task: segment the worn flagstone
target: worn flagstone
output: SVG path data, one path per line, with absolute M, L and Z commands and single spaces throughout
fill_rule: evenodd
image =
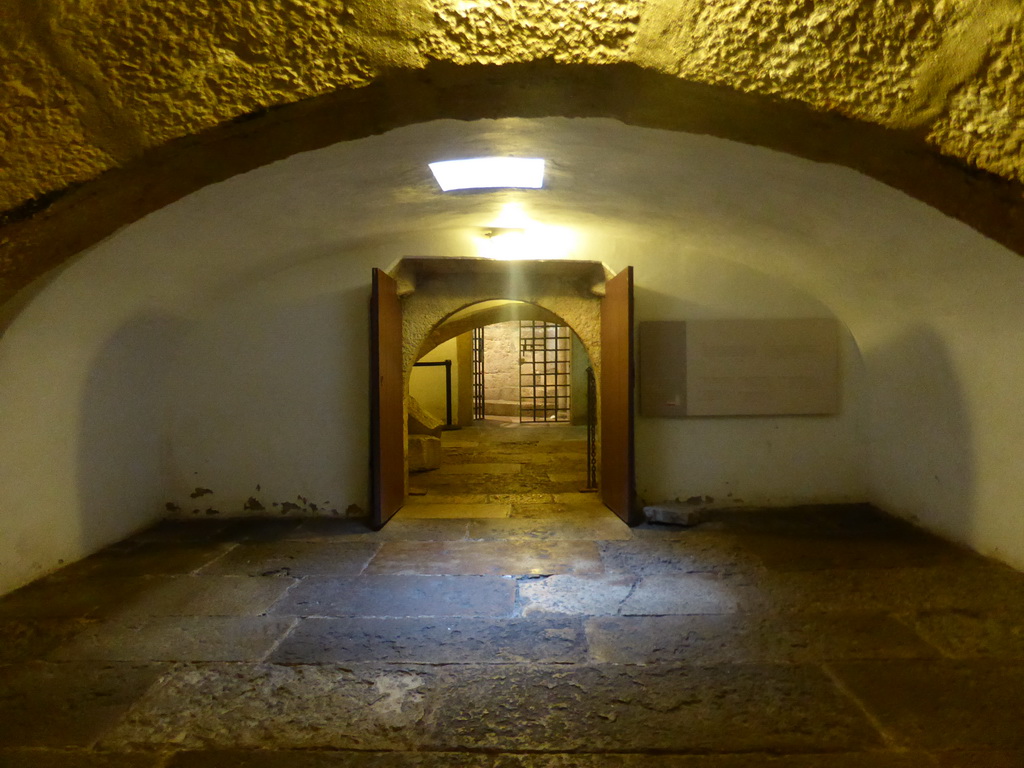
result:
M 57 661 L 258 661 L 264 658 L 291 629 L 295 620 L 288 618 L 201 616 L 151 617 L 144 620 L 98 623 L 85 630 L 50 654 L 50 659 Z
M 287 576 L 300 577 L 314 575 L 354 576 L 359 574 L 378 550 L 379 544 L 371 541 L 341 542 L 310 542 L 287 540 L 283 541 L 243 543 L 208 564 L 199 571 L 200 575 L 261 576 Z
M 34 748 L 24 749 L 0 750 L 0 765 L 15 768 L 165 768 L 169 755 L 157 752 L 99 752 L 94 750 Z
M 125 621 L 152 616 L 257 616 L 263 614 L 283 596 L 297 581 L 283 576 L 270 576 L 255 578 L 239 576 L 172 576 L 141 579 L 138 590 L 120 604 L 112 604 L 94 613 L 98 616 L 113 621 Z
M 113 727 L 162 675 L 166 668 L 162 665 L 75 662 L 67 663 L 33 662 L 0 667 L 0 747 L 87 747 L 93 745 L 109 728 Z
M 18 768 L 385 768 L 1004 768 L 1022 766 L 1024 575 L 944 544 L 865 505 L 712 511 L 698 527 L 625 526 L 591 494 L 563 492 L 546 480 L 553 452 L 510 476 L 434 475 L 448 479 L 409 505 L 418 510 L 494 503 L 502 518 L 397 518 L 377 533 L 364 520 L 329 517 L 175 521 L 161 524 L 0 600 L 0 765 Z M 505 428 L 502 455 L 541 450 L 540 439 L 510 440 L 519 429 Z
M 1024 751 L 1024 731 L 1021 727 L 1021 714 L 1024 710 L 1024 663 L 987 660 L 894 660 L 830 663 L 836 676 L 886 727 L 887 732 L 903 747 L 941 751 L 960 749 Z
M 450 542 L 386 542 L 366 568 L 367 575 L 398 574 L 528 575 L 570 573 L 595 573 L 604 570 L 596 544 L 590 541 L 454 541 Z
M 438 747 L 508 751 L 527 749 L 546 751 L 628 751 L 639 750 L 697 752 L 789 751 L 848 751 L 881 746 L 881 738 L 856 705 L 845 698 L 823 672 L 814 666 L 730 664 L 706 667 L 679 665 L 625 666 L 614 665 L 584 666 L 523 665 L 478 667 L 469 665 L 445 668 L 440 682 L 445 724 L 431 736 Z
M 731 613 L 737 611 L 746 587 L 732 585 L 723 580 L 703 574 L 688 574 L 672 577 L 636 577 L 629 574 L 611 572 L 593 577 L 570 575 L 556 575 L 544 579 L 523 581 L 519 584 L 523 615 L 547 613 L 590 615 L 620 615 L 709 614 Z
M 511 505 L 483 503 L 446 503 L 434 501 L 430 503 L 421 503 L 407 504 L 395 515 L 395 521 L 414 519 L 450 518 L 467 519 L 505 518 L 509 516 L 511 511 Z
M 839 659 L 924 658 L 940 656 L 939 651 L 894 617 L 881 614 L 826 614 L 776 615 L 723 614 L 672 616 L 623 616 L 591 618 L 586 621 L 587 642 L 592 659 L 599 662 L 626 663 L 685 662 L 690 664 L 751 663 L 765 662 L 800 663 Z
M 497 576 L 433 576 L 380 575 L 349 578 L 312 577 L 302 581 L 271 609 L 272 615 L 395 617 L 422 616 L 510 616 L 514 608 L 516 588 L 515 581 Z
M 335 665 L 269 665 L 212 664 L 179 666 L 146 695 L 105 737 L 100 745 L 108 749 L 198 748 L 217 745 L 238 748 L 259 748 L 271 743 L 281 748 L 393 749 L 426 743 L 433 726 L 429 694 L 436 686 L 437 672 L 429 667 L 373 666 L 356 669 Z
M 270 656 L 271 661 L 285 663 L 370 662 L 426 663 L 437 664 L 535 662 L 581 663 L 586 658 L 586 642 L 581 621 L 576 617 L 493 619 L 444 617 L 440 618 L 387 618 L 303 619 Z

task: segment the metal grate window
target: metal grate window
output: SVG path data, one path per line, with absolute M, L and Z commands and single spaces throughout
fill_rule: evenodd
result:
M 520 367 L 519 376 L 520 402 L 520 423 L 570 422 L 571 331 L 567 326 L 537 321 L 520 321 L 519 336 Z
M 472 335 L 472 364 L 473 386 L 473 417 L 476 421 L 485 418 L 484 352 L 484 328 L 473 328 Z

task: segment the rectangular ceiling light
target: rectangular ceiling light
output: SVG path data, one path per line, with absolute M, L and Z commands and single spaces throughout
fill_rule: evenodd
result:
M 428 163 L 432 173 L 443 191 L 470 189 L 520 188 L 540 189 L 543 185 L 545 162 L 542 158 L 484 157 L 476 158 Z

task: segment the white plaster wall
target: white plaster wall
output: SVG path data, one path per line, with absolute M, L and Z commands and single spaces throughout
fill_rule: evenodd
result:
M 189 321 L 179 314 L 173 281 L 153 291 L 149 274 L 99 252 L 65 268 L 15 318 L 7 318 L 0 346 L 0 594 L 73 561 L 156 521 L 161 515 L 162 468 L 169 442 L 164 419 L 169 365 Z
M 204 190 L 123 230 L 52 278 L 8 325 L 0 342 L 0 516 L 0 590 L 10 589 L 130 532 L 163 514 L 164 502 L 224 514 L 240 512 L 258 484 L 261 504 L 309 502 L 343 512 L 367 500 L 367 299 L 370 269 L 409 255 L 474 256 L 474 237 L 505 201 L 521 198 L 537 220 L 575 229 L 578 242 L 566 256 L 636 267 L 638 320 L 835 314 L 848 328 L 844 409 L 836 418 L 639 420 L 638 433 L 639 490 L 649 499 L 705 495 L 747 503 L 866 499 L 1024 568 L 1024 490 L 1019 470 L 1024 423 L 1020 382 L 1024 377 L 1024 260 L 922 205 L 852 172 L 713 139 L 630 128 L 608 120 L 556 120 L 426 124 L 296 157 Z M 422 165 L 454 146 L 471 153 L 527 151 L 557 158 L 549 189 L 532 197 L 507 193 L 445 197 L 434 191 Z M 191 500 L 195 487 L 211 488 L 215 493 Z
M 848 502 L 863 501 L 867 495 L 863 425 L 864 375 L 857 344 L 844 328 L 841 349 L 842 373 L 842 400 L 838 414 L 830 416 L 638 418 L 636 447 L 639 496 L 648 502 L 701 497 L 701 506 L 713 507 Z M 703 253 L 662 253 L 657 260 L 635 254 L 637 320 L 687 320 L 717 318 L 829 317 L 833 314 L 821 302 L 762 272 Z
M 444 424 L 446 417 L 446 402 L 445 369 L 442 365 L 429 367 L 414 367 L 410 377 L 410 393 L 420 404 L 425 409 Z M 459 370 L 457 348 L 457 340 L 453 338 L 439 345 L 422 356 L 420 362 L 442 362 L 449 359 L 452 363 L 451 370 L 452 398 L 452 414 L 453 422 L 457 417 L 457 409 L 460 395 L 459 386 Z

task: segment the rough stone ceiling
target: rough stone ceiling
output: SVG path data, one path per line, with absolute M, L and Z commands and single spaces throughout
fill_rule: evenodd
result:
M 205 184 L 297 151 L 438 117 L 535 116 L 613 116 L 636 124 L 714 134 L 858 167 L 939 207 L 1019 251 L 1024 249 L 1024 206 L 1021 195 L 1024 79 L 1022 8 L 1015 0 L 826 0 L 732 0 L 714 3 L 670 0 L 598 0 L 552 3 L 535 0 L 293 0 L 283 3 L 144 0 L 10 0 L 0 23 L 0 136 L 4 158 L 0 208 L 11 211 L 0 234 L 0 298 L 11 295 L 42 272 L 124 224 Z

